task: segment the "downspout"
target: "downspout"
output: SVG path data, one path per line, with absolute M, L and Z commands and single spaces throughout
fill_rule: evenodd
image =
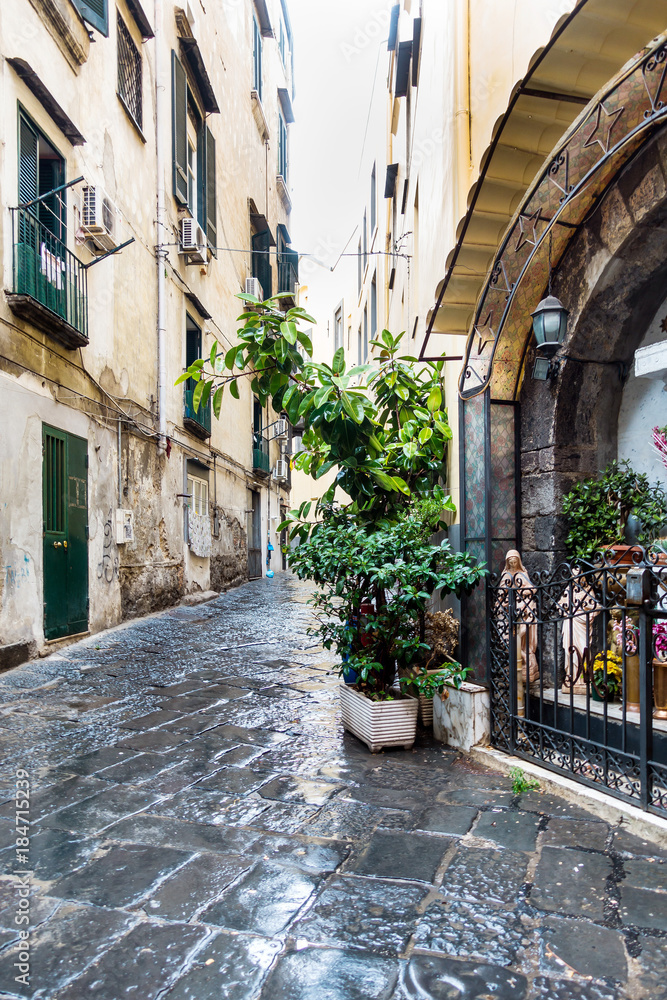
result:
M 154 14 L 156 97 L 156 170 L 157 206 L 156 229 L 157 297 L 157 350 L 158 378 L 157 393 L 158 415 L 158 451 L 162 453 L 166 450 L 167 435 L 166 408 L 166 263 L 167 257 L 166 196 L 164 179 L 165 161 L 165 151 L 164 146 L 167 130 L 163 126 L 166 87 L 164 81 L 163 58 L 163 32 L 162 28 L 163 14 L 163 0 L 155 0 Z

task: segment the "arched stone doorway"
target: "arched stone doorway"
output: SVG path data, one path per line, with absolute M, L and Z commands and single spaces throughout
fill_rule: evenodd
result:
M 620 173 L 577 234 L 555 273 L 552 288 L 570 312 L 567 340 L 560 354 L 562 360 L 558 376 L 546 384 L 526 377 L 521 391 L 520 445 L 522 545 L 529 571 L 552 569 L 565 555 L 565 527 L 561 513 L 562 498 L 575 481 L 593 475 L 619 455 L 619 419 L 624 398 L 626 415 L 633 411 L 628 389 L 635 380 L 633 374 L 634 353 L 648 335 L 655 339 L 656 316 L 667 298 L 667 126 L 650 141 Z M 667 395 L 660 386 L 651 393 L 659 405 L 650 427 L 667 423 Z M 636 417 L 628 439 L 621 420 L 622 458 L 640 429 Z M 661 476 L 657 462 L 652 479 Z M 640 398 L 643 389 L 635 385 L 635 395 Z

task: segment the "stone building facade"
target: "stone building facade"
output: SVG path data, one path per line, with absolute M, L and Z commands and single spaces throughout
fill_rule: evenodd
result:
M 235 343 L 241 291 L 296 292 L 297 258 L 290 246 L 289 127 L 293 120 L 292 32 L 285 0 L 247 0 L 209 5 L 186 0 L 19 0 L 0 9 L 3 156 L 0 165 L 3 294 L 0 303 L 0 559 L 0 666 L 9 666 L 69 635 L 103 629 L 123 619 L 169 606 L 188 593 L 223 589 L 282 566 L 276 527 L 290 492 L 284 466 L 285 428 L 257 406 L 246 380 L 241 381 L 238 401 L 226 393 L 219 418 L 193 406 L 192 387 L 173 384 L 193 357 L 208 356 L 215 341 L 224 352 Z

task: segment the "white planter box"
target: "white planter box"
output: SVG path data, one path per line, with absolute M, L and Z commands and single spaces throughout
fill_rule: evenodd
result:
M 460 689 L 448 688 L 448 698 L 443 695 L 436 695 L 433 700 L 433 721 L 434 737 L 447 745 L 467 751 L 474 746 L 488 743 L 490 736 L 490 701 L 488 689 L 465 681 Z
M 394 701 L 376 702 L 372 701 L 356 690 L 345 685 L 340 686 L 340 699 L 343 727 L 367 744 L 373 754 L 384 747 L 402 746 L 406 749 L 411 749 L 415 741 L 418 709 L 419 704 L 417 699 L 409 696 L 400 698 Z

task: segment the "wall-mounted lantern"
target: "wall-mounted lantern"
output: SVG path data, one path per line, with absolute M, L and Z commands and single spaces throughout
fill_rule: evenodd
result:
M 533 323 L 533 330 L 535 335 L 538 353 L 533 371 L 533 378 L 545 382 L 558 368 L 558 364 L 551 361 L 564 342 L 567 330 L 568 312 L 558 298 L 549 294 L 546 298 L 541 301 L 532 315 Z

